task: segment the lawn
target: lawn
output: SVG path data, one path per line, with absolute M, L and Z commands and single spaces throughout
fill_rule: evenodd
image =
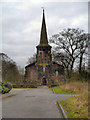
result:
M 55 87 L 53 89 L 56 95 L 57 94 L 75 94 L 75 92 L 70 92 L 62 90 L 59 86 L 59 88 Z

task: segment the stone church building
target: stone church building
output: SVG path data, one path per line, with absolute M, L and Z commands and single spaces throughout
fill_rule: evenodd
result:
M 46 27 L 45 18 L 44 9 L 43 11 L 42 25 L 41 28 L 40 41 L 39 45 L 36 46 L 37 50 L 36 61 L 31 64 L 27 65 L 25 68 L 25 80 L 29 82 L 28 83 L 32 82 L 33 81 L 37 81 L 38 85 L 46 85 L 50 82 L 55 83 L 59 81 L 64 81 L 64 68 L 63 66 L 52 61 L 52 57 L 51 50 L 52 47 L 48 44 L 48 40 Z

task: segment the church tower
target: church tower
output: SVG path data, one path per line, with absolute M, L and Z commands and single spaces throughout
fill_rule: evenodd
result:
M 64 67 L 62 65 L 55 63 L 57 62 L 52 61 L 51 47 L 48 42 L 47 32 L 45 20 L 45 16 L 44 9 L 43 10 L 42 23 L 40 36 L 40 40 L 39 45 L 36 46 L 37 50 L 36 59 L 36 61 L 32 63 L 27 65 L 25 68 L 25 79 L 26 83 L 32 83 L 33 81 L 39 85 L 46 85 L 54 83 L 59 84 L 57 83 L 65 80 L 64 77 Z
M 40 41 L 40 42 L 38 46 L 36 46 L 37 50 L 37 58 L 36 56 L 37 64 L 37 68 L 40 74 L 41 73 L 40 75 L 39 73 L 39 78 L 45 76 L 48 70 L 48 68 L 49 70 L 52 62 L 51 49 L 52 48 L 48 43 L 47 31 L 46 28 L 45 17 L 44 8 L 43 10 L 42 24 L 41 28 Z

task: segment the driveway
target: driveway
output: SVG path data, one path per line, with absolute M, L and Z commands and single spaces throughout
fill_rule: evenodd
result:
M 2 117 L 5 118 L 63 118 L 63 117 L 59 110 L 57 106 L 56 101 L 59 100 L 65 99 L 71 97 L 70 95 L 63 95 L 53 94 L 51 90 L 52 89 L 50 89 L 46 87 L 38 87 L 40 88 L 24 89 L 13 89 L 13 96 L 8 97 L 3 99 L 2 102 Z

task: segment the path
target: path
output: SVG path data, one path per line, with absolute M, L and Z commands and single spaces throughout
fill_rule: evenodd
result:
M 62 115 L 58 109 L 56 102 L 58 100 L 60 100 L 70 97 L 70 95 L 56 95 L 52 93 L 51 89 L 50 89 L 46 87 L 41 87 L 41 88 L 25 89 L 14 89 L 13 91 L 14 95 L 10 97 L 3 99 L 2 104 L 2 108 L 3 118 L 62 118 Z

